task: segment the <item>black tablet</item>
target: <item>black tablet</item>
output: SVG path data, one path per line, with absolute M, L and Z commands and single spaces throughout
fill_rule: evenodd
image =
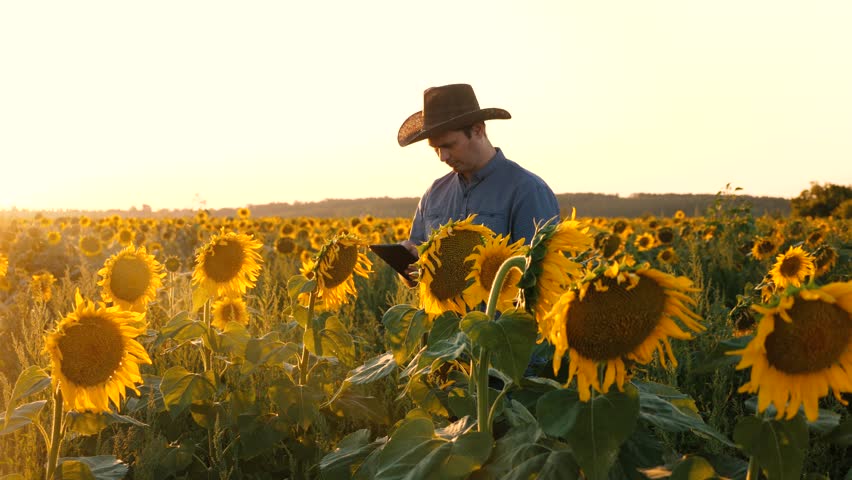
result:
M 403 244 L 394 243 L 392 244 L 377 244 L 369 245 L 370 250 L 408 280 L 413 280 L 405 273 L 408 266 L 418 261 L 418 257 L 412 254 Z

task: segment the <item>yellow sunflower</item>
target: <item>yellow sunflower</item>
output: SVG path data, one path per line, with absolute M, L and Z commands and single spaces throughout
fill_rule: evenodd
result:
M 702 319 L 685 304 L 694 306 L 696 302 L 685 293 L 698 291 L 687 277 L 675 277 L 651 268 L 646 264 L 632 268 L 625 262 L 612 265 L 584 278 L 579 286 L 566 291 L 546 316 L 542 333 L 555 347 L 553 362 L 554 372 L 558 372 L 563 354 L 569 351 L 568 384 L 577 375 L 579 395 L 582 401 L 589 401 L 592 388 L 605 394 L 614 383 L 621 392 L 626 376 L 625 359 L 642 364 L 650 363 L 656 350 L 664 367 L 669 360 L 674 367 L 677 363 L 668 338 L 691 339 L 692 335 L 683 329 L 673 320 L 678 319 L 690 330 L 698 332 L 706 329 L 698 322 Z M 605 366 L 603 384 L 599 378 L 598 365 Z
M 827 244 L 821 244 L 814 252 L 814 266 L 815 270 L 814 275 L 816 277 L 822 276 L 832 270 L 838 259 L 837 251 L 831 246 Z
M 354 283 L 354 273 L 366 278 L 371 271 L 372 263 L 361 249 L 366 245 L 359 237 L 351 234 L 338 234 L 322 247 L 316 257 L 305 262 L 301 268 L 301 273 L 309 278 L 317 278 L 317 300 L 321 302 L 323 307 L 329 309 L 336 309 L 347 303 L 348 295 L 355 297 L 357 293 Z M 303 294 L 300 298 L 306 306 L 309 299 L 309 294 Z
M 294 237 L 282 235 L 276 240 L 275 245 L 275 251 L 280 255 L 286 255 L 294 253 L 297 249 L 297 245 Z
M 815 269 L 813 258 L 800 247 L 790 247 L 786 253 L 780 254 L 776 257 L 776 262 L 769 273 L 774 285 L 779 289 L 783 289 L 791 285 L 797 287 L 801 286 L 804 280 L 808 277 L 814 275 Z
M 240 219 L 247 219 L 250 217 L 251 213 L 249 209 L 244 207 L 237 210 L 237 214 Z
M 538 323 L 540 332 L 550 331 L 550 326 L 545 317 L 562 294 L 570 285 L 572 281 L 582 274 L 580 265 L 569 258 L 569 254 L 574 255 L 593 246 L 593 239 L 587 234 L 588 228 L 581 225 L 573 216 L 558 223 L 545 224 L 536 230 L 527 255 L 527 266 L 519 286 L 523 289 L 524 300 L 526 310 L 533 313 Z
M 47 241 L 49 245 L 55 245 L 59 244 L 62 238 L 61 232 L 57 231 L 50 231 L 47 236 Z
M 505 260 L 511 257 L 524 254 L 526 249 L 523 245 L 523 239 L 509 245 L 507 236 L 498 235 L 494 238 L 486 238 L 484 244 L 475 246 L 472 254 L 466 258 L 465 262 L 473 262 L 470 274 L 466 280 L 474 282 L 468 287 L 468 293 L 471 302 L 475 305 L 483 301 L 487 301 L 498 270 Z M 514 301 L 520 291 L 518 285 L 522 272 L 518 269 L 514 268 L 509 271 L 505 278 L 500 291 L 496 307 L 500 311 L 505 311 L 514 307 Z
M 776 252 L 778 246 L 771 238 L 760 238 L 755 239 L 751 252 L 753 257 L 758 260 L 769 258 Z
M 677 263 L 679 259 L 676 252 L 673 248 L 669 247 L 664 249 L 663 249 L 658 253 L 656 258 L 659 263 L 664 264 L 671 265 Z
M 248 325 L 249 317 L 247 307 L 245 302 L 241 297 L 223 296 L 213 303 L 212 308 L 213 318 L 212 325 L 223 331 L 228 322 L 234 321 L 244 325 Z
M 433 231 L 429 238 L 420 248 L 421 254 L 418 263 L 420 274 L 419 282 L 421 306 L 429 315 L 436 316 L 446 311 L 452 311 L 463 314 L 480 302 L 467 290 L 469 279 L 474 263 L 469 257 L 476 247 L 483 244 L 484 239 L 491 238 L 494 234 L 488 227 L 472 223 L 476 215 L 472 215 L 461 221 L 451 220 L 446 224 Z
M 93 257 L 101 254 L 103 248 L 100 239 L 95 236 L 91 235 L 85 235 L 80 238 L 79 243 L 79 247 L 81 251 L 85 256 L 89 257 Z
M 653 234 L 645 232 L 638 236 L 634 242 L 634 244 L 638 251 L 645 251 L 649 250 L 654 247 L 656 239 Z
M 809 422 L 818 419 L 818 401 L 832 390 L 837 400 L 844 404 L 848 403 L 841 397 L 841 392 L 852 392 L 852 281 L 831 283 L 820 287 L 809 285 L 783 294 L 772 305 L 753 305 L 753 309 L 762 314 L 755 336 L 744 349 L 728 353 L 741 356 L 737 369 L 751 368 L 750 380 L 740 388 L 739 392 L 758 393 L 758 409 L 761 413 L 772 403 L 777 410 L 777 418 L 793 419 L 802 404 Z
M 192 283 L 206 290 L 210 296 L 243 295 L 248 288 L 253 288 L 260 271 L 262 259 L 259 251 L 262 247 L 262 243 L 247 235 L 233 232 L 222 232 L 212 235 L 209 242 L 200 249 L 196 257 L 196 265 L 192 275 Z
M 125 396 L 127 387 L 139 394 L 135 384 L 143 382 L 138 365 L 151 363 L 147 351 L 134 339 L 145 331 L 142 314 L 84 300 L 77 290 L 75 310 L 61 320 L 54 331 L 49 333 L 45 340 L 45 352 L 49 355 L 54 385 L 60 389 L 63 395 L 63 402 L 66 410 L 102 412 L 108 411 L 110 400 L 117 407 Z
M 171 255 L 165 259 L 164 266 L 167 271 L 174 273 L 179 271 L 181 267 L 181 261 L 177 256 Z
M 145 247 L 136 248 L 129 246 L 107 259 L 102 269 L 97 272 L 102 278 L 97 284 L 102 287 L 101 297 L 106 301 L 114 303 L 123 309 L 141 312 L 145 310 L 148 303 L 156 298 L 157 290 L 162 287 L 162 279 L 165 275 L 162 265 L 154 259 L 153 255 L 148 254 Z

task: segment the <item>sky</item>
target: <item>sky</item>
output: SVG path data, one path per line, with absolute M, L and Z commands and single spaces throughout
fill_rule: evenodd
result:
M 332 198 L 419 197 L 434 180 L 449 171 L 424 141 L 401 149 L 395 140 L 401 121 L 422 108 L 422 91 L 431 86 L 468 82 L 474 87 L 481 106 L 507 109 L 514 118 L 487 122 L 488 137 L 511 159 L 544 178 L 556 193 L 715 193 L 729 184 L 749 195 L 795 197 L 813 182 L 852 185 L 852 3 L 845 0 L 810 2 L 776 0 L 652 1 L 361 1 L 265 2 L 76 0 L 72 2 L 0 2 L 0 210 L 121 209 L 223 208 Z

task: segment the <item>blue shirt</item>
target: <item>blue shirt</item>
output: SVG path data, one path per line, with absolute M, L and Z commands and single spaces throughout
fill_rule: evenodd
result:
M 417 245 L 425 242 L 431 232 L 451 220 L 462 220 L 471 214 L 477 214 L 474 223 L 485 225 L 497 234 L 509 235 L 511 243 L 523 238 L 526 245 L 531 242 L 536 223 L 559 216 L 559 206 L 554 193 L 542 179 L 505 157 L 499 147 L 494 157 L 467 182 L 462 175 L 452 172 L 436 180 L 421 198 L 415 213 L 409 239 Z

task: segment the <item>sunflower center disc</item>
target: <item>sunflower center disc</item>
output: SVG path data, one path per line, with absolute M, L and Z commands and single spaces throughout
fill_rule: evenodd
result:
M 335 261 L 329 267 L 326 271 L 324 284 L 325 288 L 334 288 L 347 280 L 354 270 L 358 260 L 358 249 L 356 245 L 340 245 Z
M 667 227 L 665 227 L 660 229 L 657 233 L 657 237 L 661 244 L 667 244 L 671 243 L 674 239 L 674 235 L 672 229 Z
M 95 386 L 106 382 L 121 365 L 124 349 L 123 338 L 118 326 L 109 320 L 99 317 L 83 317 L 77 324 L 65 330 L 63 335 L 58 342 L 59 349 L 62 355 L 61 368 L 63 375 L 75 384 L 84 387 Z
M 624 356 L 645 341 L 660 321 L 663 311 L 666 297 L 662 288 L 652 279 L 641 277 L 634 289 L 626 290 L 627 283 L 618 284 L 614 279 L 605 278 L 602 283 L 610 289 L 601 293 L 591 286 L 582 301 L 570 304 L 567 317 L 567 340 L 569 345 L 585 357 L 593 360 L 602 361 Z
M 82 249 L 87 252 L 95 252 L 99 250 L 100 244 L 98 240 L 94 237 L 91 236 L 87 236 L 82 239 L 81 244 Z
M 465 262 L 465 258 L 470 255 L 475 247 L 481 243 L 481 235 L 477 232 L 466 230 L 457 230 L 450 236 L 441 240 L 439 255 L 442 264 L 435 269 L 433 281 L 431 283 L 431 290 L 436 299 L 443 301 L 461 295 L 467 286 L 467 278 L 473 266 L 473 262 Z
M 228 282 L 237 276 L 241 269 L 245 255 L 242 246 L 236 241 L 226 240 L 222 240 L 212 247 L 211 251 L 204 261 L 204 269 L 208 277 L 218 283 Z
M 290 237 L 281 237 L 276 241 L 275 245 L 277 252 L 282 254 L 286 254 L 290 253 L 294 251 L 296 246 L 294 240 Z
M 852 324 L 850 314 L 837 305 L 817 300 L 809 301 L 797 298 L 792 308 L 787 311 L 793 321 L 789 323 L 780 318 L 776 319 L 774 331 L 766 338 L 766 352 L 768 363 L 784 373 L 795 374 L 813 372 L 826 369 L 836 362 L 847 347 L 852 337 Z
M 779 270 L 782 275 L 787 278 L 793 278 L 798 276 L 801 268 L 802 264 L 800 257 L 795 255 L 784 258 L 779 269 Z
M 506 257 L 499 255 L 494 255 L 484 258 L 480 270 L 480 279 L 481 285 L 486 291 L 490 291 L 498 271 L 500 267 L 506 259 Z M 504 284 L 504 289 L 508 280 Z
M 235 321 L 236 322 L 240 322 L 240 310 L 236 305 L 232 304 L 228 304 L 223 306 L 222 311 L 222 317 L 225 322 Z
M 134 302 L 143 295 L 146 291 L 150 282 L 151 274 L 145 262 L 137 258 L 122 257 L 116 260 L 111 271 L 110 284 L 110 289 L 116 298 L 129 302 Z

